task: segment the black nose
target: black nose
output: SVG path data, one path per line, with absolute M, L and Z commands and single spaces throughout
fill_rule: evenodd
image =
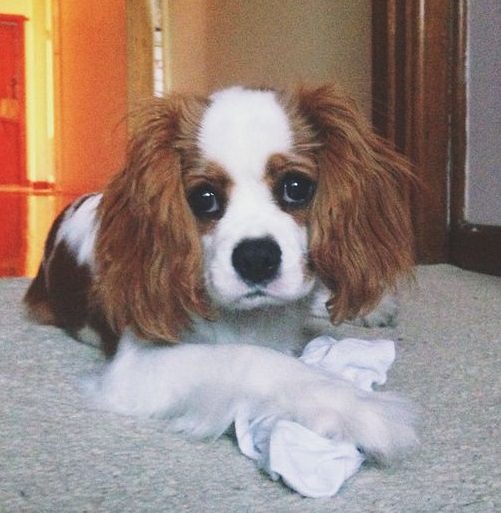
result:
M 259 239 L 247 239 L 239 243 L 235 248 L 232 255 L 232 263 L 235 269 L 242 278 L 246 281 L 255 284 L 261 283 L 272 280 L 277 275 L 281 260 L 281 250 L 277 243 L 270 238 L 261 238 Z

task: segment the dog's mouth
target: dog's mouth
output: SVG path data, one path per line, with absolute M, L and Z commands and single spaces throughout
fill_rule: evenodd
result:
M 265 297 L 269 295 L 261 289 L 259 289 L 251 291 L 243 296 L 246 299 L 251 299 Z
M 269 306 L 275 306 L 282 305 L 288 302 L 287 300 L 271 293 L 261 288 L 254 288 L 241 296 L 239 300 L 235 304 L 237 308 L 246 309 L 251 309 Z

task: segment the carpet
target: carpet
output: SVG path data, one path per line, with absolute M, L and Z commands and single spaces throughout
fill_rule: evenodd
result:
M 101 357 L 95 349 L 76 342 L 56 328 L 34 325 L 23 318 L 20 301 L 29 281 L 25 279 L 2 279 L 0 288 L 0 513 L 43 512 L 133 513 L 152 512 L 361 512 L 458 512 L 473 513 L 501 511 L 501 278 L 472 273 L 447 265 L 419 266 L 415 285 L 403 292 L 400 321 L 397 327 L 372 329 L 343 325 L 337 329 L 337 337 L 389 338 L 397 342 L 397 359 L 390 373 L 387 388 L 404 393 L 421 406 L 420 447 L 393 467 L 383 468 L 369 465 L 345 483 L 337 496 L 327 499 L 304 499 L 260 472 L 251 461 L 244 457 L 229 436 L 211 443 L 189 441 L 168 432 L 161 419 L 137 419 L 89 409 L 78 394 L 78 379 L 96 367 Z

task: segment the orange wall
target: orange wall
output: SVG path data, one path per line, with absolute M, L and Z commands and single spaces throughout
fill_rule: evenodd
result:
M 88 0 L 84 1 L 58 0 L 55 5 L 56 33 L 55 47 L 56 77 L 56 148 L 57 162 L 56 177 L 57 187 L 65 192 L 77 193 L 100 189 L 111 175 L 119 169 L 123 162 L 127 136 L 126 117 L 127 105 L 126 12 L 125 0 Z

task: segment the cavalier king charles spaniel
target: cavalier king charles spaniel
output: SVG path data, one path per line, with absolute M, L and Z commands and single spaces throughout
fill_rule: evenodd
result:
M 371 313 L 413 264 L 408 201 L 409 185 L 414 181 L 405 161 L 375 134 L 350 102 L 331 85 L 289 92 L 233 87 L 204 98 L 175 95 L 155 100 L 143 111 L 123 169 L 101 193 L 81 197 L 60 214 L 50 231 L 40 269 L 24 298 L 29 313 L 39 322 L 61 326 L 77 339 L 94 340 L 109 358 L 104 371 L 92 384 L 96 404 L 119 413 L 167 417 L 175 428 L 200 437 L 217 437 L 229 427 L 239 411 L 253 418 L 271 414 L 296 421 L 322 435 L 346 438 L 370 455 L 384 459 L 415 441 L 411 416 L 404 401 L 385 392 L 362 393 L 342 381 L 336 382 L 295 358 L 307 341 L 304 328 L 313 309 L 335 324 Z

